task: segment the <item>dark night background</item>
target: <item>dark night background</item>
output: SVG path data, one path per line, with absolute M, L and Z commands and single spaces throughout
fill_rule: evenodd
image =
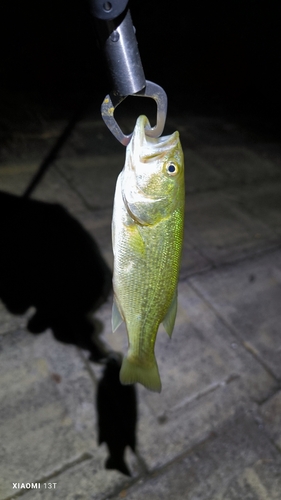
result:
M 238 114 L 244 112 L 259 118 L 261 122 L 274 128 L 279 126 L 279 114 L 281 106 L 279 65 L 280 61 L 280 35 L 281 5 L 279 1 L 233 0 L 159 2 L 155 0 L 131 0 L 130 7 L 135 27 L 146 78 L 160 84 L 167 91 L 170 102 L 186 95 L 184 101 L 189 107 L 200 106 L 205 110 L 213 106 Z M 1 49 L 0 82 L 2 116 L 9 112 L 19 119 L 28 114 L 28 108 L 35 102 L 59 113 L 71 111 L 79 97 L 84 94 L 104 96 L 110 89 L 105 70 L 102 54 L 98 50 L 88 2 L 84 0 L 15 0 L 1 1 Z M 178 103 L 183 104 L 182 98 Z

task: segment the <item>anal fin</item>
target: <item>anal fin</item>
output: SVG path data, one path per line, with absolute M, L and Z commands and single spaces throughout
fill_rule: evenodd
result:
M 118 306 L 117 306 L 115 298 L 114 298 L 113 302 L 112 313 L 112 331 L 115 332 L 119 326 L 120 326 L 123 321 L 123 319 L 119 310 Z
M 174 327 L 177 311 L 177 288 L 176 290 L 171 303 L 167 313 L 162 323 L 169 337 L 171 338 Z

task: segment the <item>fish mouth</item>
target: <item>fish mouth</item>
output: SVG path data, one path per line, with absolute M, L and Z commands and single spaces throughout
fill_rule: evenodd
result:
M 152 128 L 148 119 L 144 114 L 138 117 L 131 142 L 132 148 L 132 152 L 133 156 L 139 157 L 141 161 L 148 161 L 158 157 L 160 157 L 167 153 L 176 146 L 179 141 L 179 134 L 177 131 L 170 135 L 156 138 L 148 136 L 145 131 Z

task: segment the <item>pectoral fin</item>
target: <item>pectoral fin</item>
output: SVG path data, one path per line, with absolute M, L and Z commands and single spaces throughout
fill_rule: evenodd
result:
M 174 327 L 177 311 L 177 290 L 176 290 L 173 298 L 167 313 L 162 323 L 166 331 L 170 337 L 171 337 Z
M 121 324 L 123 321 L 123 319 L 120 312 L 115 300 L 114 298 L 113 302 L 112 313 L 112 328 L 113 334 Z

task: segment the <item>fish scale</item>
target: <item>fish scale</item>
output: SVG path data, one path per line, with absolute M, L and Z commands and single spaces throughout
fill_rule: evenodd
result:
M 177 286 L 183 238 L 184 198 L 184 174 L 183 155 L 177 132 L 169 136 L 156 139 L 145 136 L 145 127 L 148 123 L 147 117 L 142 116 L 138 118 L 132 139 L 127 148 L 125 166 L 118 178 L 115 193 L 112 227 L 114 261 L 113 284 L 115 304 L 113 310 L 113 331 L 117 328 L 121 321 L 125 321 L 129 344 L 128 355 L 124 357 L 120 373 L 120 381 L 125 384 L 139 382 L 149 389 L 155 391 L 161 391 L 161 383 L 154 351 L 155 341 L 161 321 L 170 336 L 172 332 L 176 314 Z

